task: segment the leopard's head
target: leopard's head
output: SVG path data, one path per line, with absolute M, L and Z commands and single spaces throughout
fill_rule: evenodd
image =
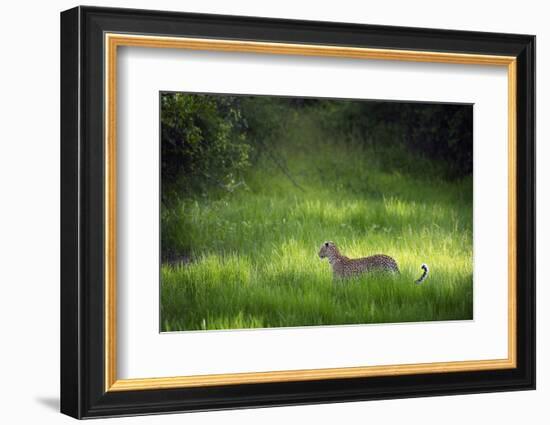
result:
M 322 244 L 318 254 L 321 259 L 328 257 L 330 258 L 334 256 L 339 254 L 336 245 L 331 241 L 327 241 Z

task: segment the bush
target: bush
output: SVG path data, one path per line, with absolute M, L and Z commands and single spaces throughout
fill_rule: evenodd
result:
M 429 158 L 444 160 L 448 166 L 448 177 L 463 177 L 472 173 L 473 169 L 473 107 L 464 105 L 447 105 L 431 104 L 413 105 L 409 104 L 402 110 L 401 119 L 405 124 L 405 139 L 408 145 L 417 152 L 421 152 Z
M 241 173 L 249 164 L 249 152 L 250 148 L 245 139 L 246 126 L 239 105 L 239 98 L 231 96 L 213 96 L 177 93 L 163 93 L 161 97 L 161 140 L 162 194 L 164 204 L 178 197 L 200 194 L 213 187 L 229 190 L 238 183 Z

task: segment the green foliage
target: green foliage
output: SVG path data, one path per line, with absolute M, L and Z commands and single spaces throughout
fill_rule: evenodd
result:
M 438 104 L 410 105 L 402 110 L 400 118 L 404 124 L 405 130 L 405 139 L 410 146 L 418 152 L 422 152 L 428 157 L 443 160 L 448 168 L 448 176 L 453 177 L 460 177 L 471 174 L 473 170 L 473 107 L 464 105 L 444 105 Z
M 342 101 L 338 103 L 323 100 L 322 113 L 325 117 L 321 122 L 325 129 L 335 134 L 344 134 L 350 140 L 371 146 L 394 146 L 404 151 L 411 151 L 430 160 L 435 159 L 444 163 L 444 177 L 453 179 L 471 175 L 473 168 L 473 106 L 467 105 L 394 102 L 370 102 Z
M 162 93 L 161 98 L 161 122 L 162 194 L 163 202 L 168 203 L 183 196 L 192 196 L 203 193 L 213 187 L 230 191 L 238 183 L 242 173 L 249 165 L 250 145 L 245 142 L 245 126 L 239 105 L 239 98 L 228 96 L 210 96 L 176 93 Z
M 268 155 L 284 171 L 286 164 L 280 150 L 286 143 L 281 144 L 299 120 L 310 119 L 308 134 L 323 138 L 329 136 L 347 144 L 386 149 L 391 148 L 398 154 L 380 158 L 394 161 L 385 165 L 390 168 L 408 163 L 398 159 L 413 151 L 418 157 L 439 161 L 438 177 L 461 178 L 471 174 L 473 166 L 472 106 L 397 102 L 304 99 L 251 96 L 225 96 L 173 93 L 163 93 L 161 97 L 162 197 L 164 204 L 181 197 L 211 196 L 217 191 L 231 191 L 246 184 L 242 174 L 248 167 L 256 165 L 262 156 Z M 313 126 L 310 118 L 315 115 Z

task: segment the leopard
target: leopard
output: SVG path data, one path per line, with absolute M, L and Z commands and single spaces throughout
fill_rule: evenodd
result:
M 318 254 L 321 259 L 327 258 L 332 268 L 333 276 L 333 280 L 340 280 L 358 276 L 364 274 L 378 271 L 385 272 L 389 272 L 395 274 L 400 274 L 399 268 L 395 259 L 390 256 L 383 254 L 377 254 L 367 257 L 351 259 L 341 254 L 335 243 L 331 241 L 327 241 L 322 244 Z M 424 282 L 428 276 L 429 268 L 427 264 L 424 263 L 420 266 L 423 271 L 422 275 L 414 282 L 419 285 Z

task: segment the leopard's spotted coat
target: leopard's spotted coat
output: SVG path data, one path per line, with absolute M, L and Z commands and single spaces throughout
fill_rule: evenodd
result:
M 387 255 L 381 254 L 374 255 L 367 257 L 355 259 L 351 259 L 341 254 L 336 246 L 333 242 L 327 241 L 322 245 L 318 255 L 322 259 L 327 257 L 332 268 L 334 279 L 339 279 L 351 277 L 374 271 L 386 271 L 394 273 L 399 273 L 399 269 L 396 261 L 391 257 Z M 421 283 L 426 279 L 428 272 L 428 268 L 426 264 L 422 264 L 423 274 L 416 282 Z

